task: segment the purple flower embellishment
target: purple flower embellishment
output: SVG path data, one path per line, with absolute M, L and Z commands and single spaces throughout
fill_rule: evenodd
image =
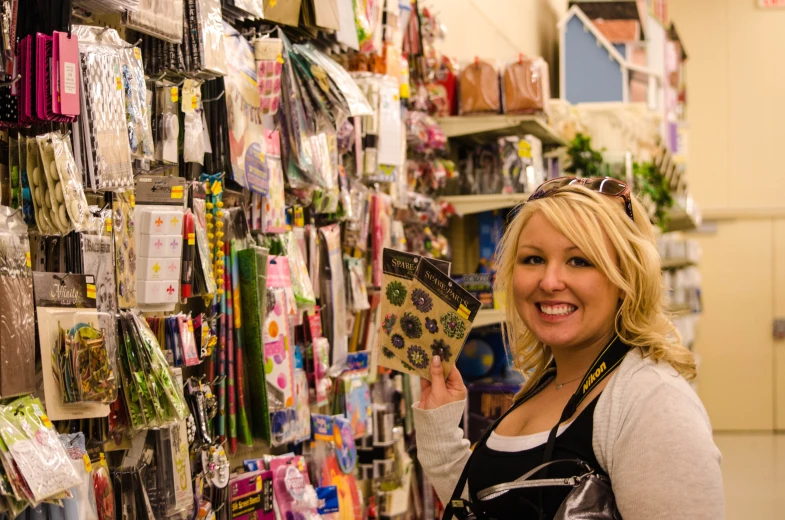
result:
M 448 337 L 453 338 L 461 339 L 464 337 L 466 330 L 466 325 L 457 313 L 449 312 L 439 318 L 444 332 Z
M 448 362 L 452 356 L 451 348 L 442 339 L 437 339 L 431 344 L 432 356 L 439 356 L 443 362 Z
M 422 324 L 419 318 L 415 315 L 407 312 L 401 317 L 400 326 L 406 336 L 412 339 L 420 338 L 422 335 Z
M 434 334 L 438 332 L 438 325 L 436 320 L 435 319 L 427 318 L 426 316 L 425 323 L 425 327 L 430 333 Z
M 401 335 L 397 334 L 393 334 L 391 338 L 392 342 L 392 346 L 398 349 L 402 349 L 405 345 L 405 343 L 404 339 Z
M 393 314 L 389 314 L 384 317 L 382 328 L 387 335 L 390 335 L 395 324 L 397 320 L 397 316 Z
M 412 303 L 415 307 L 415 308 L 421 312 L 426 313 L 431 311 L 433 307 L 433 303 L 431 297 L 425 290 L 421 289 L 414 289 L 412 292 L 411 299 Z
M 395 356 L 393 351 L 386 347 L 383 347 L 382 350 L 383 356 L 389 359 L 393 359 Z

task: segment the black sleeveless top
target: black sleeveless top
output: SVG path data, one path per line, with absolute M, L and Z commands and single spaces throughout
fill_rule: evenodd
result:
M 519 452 L 502 452 L 490 449 L 484 442 L 476 446 L 470 462 L 468 481 L 470 500 L 474 505 L 481 505 L 487 515 L 483 518 L 497 520 L 512 520 L 539 519 L 540 492 L 542 496 L 542 506 L 545 520 L 553 518 L 572 487 L 560 486 L 511 490 L 499 497 L 481 502 L 477 498 L 477 493 L 489 487 L 499 484 L 514 481 L 530 470 L 542 464 L 545 450 L 545 444 Z M 579 459 L 587 463 L 599 473 L 604 474 L 595 456 L 592 443 L 593 435 L 593 415 L 599 396 L 589 404 L 557 438 L 551 460 L 570 459 Z M 575 464 L 555 464 L 548 467 L 547 478 L 571 477 L 577 475 L 578 469 Z M 544 478 L 541 473 L 533 475 L 532 479 Z

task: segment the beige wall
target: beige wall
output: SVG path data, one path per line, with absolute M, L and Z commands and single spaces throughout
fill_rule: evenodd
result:
M 559 85 L 554 80 L 558 65 L 558 32 L 556 24 L 566 10 L 567 0 L 426 0 L 420 2 L 421 6 L 427 7 L 437 13 L 447 29 L 446 39 L 437 45 L 441 52 L 458 60 L 459 64 L 468 63 L 476 57 L 497 60 L 499 64 L 517 59 L 519 54 L 544 57 L 551 67 L 552 87 Z
M 785 10 L 759 9 L 754 0 L 670 0 L 670 12 L 688 51 L 689 182 L 693 193 L 708 219 L 717 218 L 717 232 L 699 235 L 705 253 L 701 265 L 705 309 L 695 350 L 701 357 L 699 392 L 717 430 L 760 430 L 785 429 L 785 343 L 772 340 L 772 321 L 776 315 L 785 317 L 785 219 L 785 171 L 780 156 L 785 150 L 785 60 L 781 59 L 785 43 Z

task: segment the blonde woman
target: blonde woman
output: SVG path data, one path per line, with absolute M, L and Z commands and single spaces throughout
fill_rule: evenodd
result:
M 711 426 L 703 405 L 687 381 L 696 377 L 692 354 L 677 342 L 674 329 L 666 315 L 659 259 L 652 227 L 643 209 L 623 182 L 606 178 L 583 179 L 559 178 L 544 183 L 510 221 L 497 252 L 496 297 L 506 308 L 507 341 L 515 367 L 528 377 L 512 408 L 472 450 L 458 425 L 463 414 L 466 389 L 456 368 L 445 380 L 439 358 L 432 359 L 432 382 L 422 380 L 422 400 L 414 406 L 419 461 L 444 504 L 457 506 L 449 512 L 466 518 L 468 510 L 478 519 L 565 518 L 559 510 L 573 486 L 514 487 L 502 493 L 482 493 L 515 480 L 548 461 L 580 460 L 582 464 L 557 461 L 527 479 L 567 479 L 586 473 L 586 465 L 610 482 L 618 513 L 626 520 L 651 519 L 723 519 L 724 505 L 719 452 L 713 442 Z M 590 518 L 619 518 L 613 515 Z

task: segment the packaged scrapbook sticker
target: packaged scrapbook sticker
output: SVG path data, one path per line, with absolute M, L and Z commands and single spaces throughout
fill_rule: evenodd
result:
M 440 355 L 444 368 L 445 377 L 450 372 L 468 336 L 473 321 L 482 304 L 429 260 L 423 259 L 418 266 L 405 299 L 395 320 L 383 316 L 380 360 L 386 360 L 390 351 L 411 369 L 405 372 L 430 379 L 429 366 L 433 356 Z
M 267 316 L 265 321 L 263 334 L 264 348 L 264 359 L 269 409 L 273 411 L 294 406 L 293 371 L 291 349 L 289 335 L 287 301 L 284 289 L 278 288 L 268 289 L 267 302 Z
M 344 376 L 344 396 L 345 416 L 350 422 L 352 431 L 355 438 L 360 438 L 372 433 L 372 414 L 370 390 L 368 383 L 363 376 L 359 374 Z

